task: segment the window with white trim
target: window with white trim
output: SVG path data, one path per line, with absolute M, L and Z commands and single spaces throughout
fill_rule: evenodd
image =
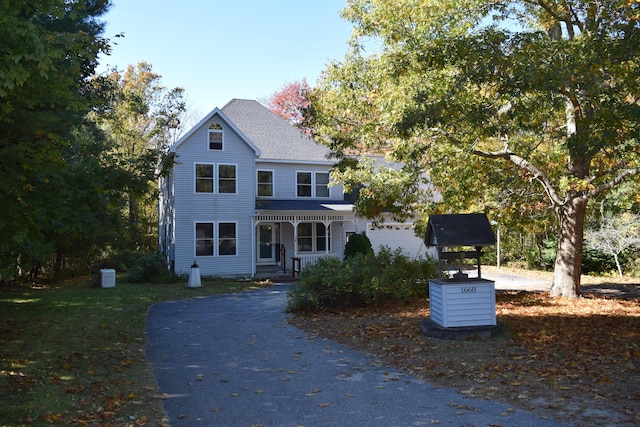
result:
M 327 198 L 330 196 L 329 189 L 329 173 L 325 172 L 315 172 L 315 197 L 322 198 Z
M 212 123 L 207 130 L 209 130 L 208 135 L 208 140 L 209 150 L 223 150 L 223 129 L 221 125 L 217 123 Z
M 195 164 L 195 191 L 198 193 L 214 193 L 214 164 Z
M 230 256 L 237 255 L 237 222 L 197 222 L 195 225 L 195 255 L 203 257 L 208 256 Z
M 319 252 L 330 251 L 331 249 L 331 241 L 330 232 L 331 228 L 329 225 L 326 229 L 325 224 L 317 222 L 315 228 L 316 234 L 315 238 L 316 246 L 315 250 Z M 325 230 L 327 231 L 325 235 Z
M 237 166 L 232 164 L 204 164 L 196 163 L 194 168 L 195 180 L 195 192 L 199 193 L 237 194 Z
M 297 197 L 312 197 L 312 172 L 297 172 Z
M 214 256 L 214 223 L 210 222 L 203 222 L 201 223 L 195 223 L 195 256 Z
M 310 223 L 312 222 L 303 222 L 298 224 L 298 233 L 297 252 L 324 252 L 331 250 L 330 226 L 325 234 L 325 225 L 320 222 Z
M 218 255 L 223 256 L 236 255 L 237 238 L 236 233 L 236 222 L 219 222 L 218 225 Z
M 313 223 L 298 223 L 298 235 L 297 252 L 313 252 Z
M 273 171 L 269 170 L 257 170 L 257 197 L 273 197 Z
M 236 165 L 220 164 L 218 167 L 218 193 L 231 194 L 236 194 Z
M 328 172 L 316 172 L 298 171 L 296 174 L 296 191 L 297 197 L 312 198 L 328 198 L 330 195 L 329 186 L 330 176 Z

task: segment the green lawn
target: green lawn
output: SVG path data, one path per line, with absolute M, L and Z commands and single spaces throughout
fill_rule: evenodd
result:
M 92 287 L 89 280 L 73 281 L 47 287 L 0 288 L 0 413 L 0 426 L 41 425 L 161 425 L 163 415 L 152 372 L 145 355 L 145 318 L 149 306 L 156 302 L 235 292 L 269 285 L 264 283 L 242 282 L 227 280 L 203 280 L 202 288 L 186 289 L 186 283 L 164 284 L 131 284 L 118 277 L 115 288 Z

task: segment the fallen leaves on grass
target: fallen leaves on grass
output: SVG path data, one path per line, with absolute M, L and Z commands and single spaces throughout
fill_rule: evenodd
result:
M 332 339 L 373 355 L 386 363 L 412 375 L 426 379 L 438 385 L 458 388 L 466 396 L 491 398 L 512 403 L 538 413 L 585 425 L 592 424 L 595 414 L 611 423 L 640 423 L 640 298 L 621 300 L 589 297 L 576 299 L 551 299 L 545 293 L 498 293 L 496 307 L 499 321 L 504 324 L 506 332 L 503 336 L 487 340 L 450 341 L 424 337 L 418 322 L 429 317 L 428 302 L 374 309 L 370 308 L 295 316 L 290 321 L 309 333 Z

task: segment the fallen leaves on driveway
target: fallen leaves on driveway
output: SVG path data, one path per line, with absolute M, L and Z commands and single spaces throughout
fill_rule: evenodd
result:
M 627 299 L 608 299 L 600 297 L 585 297 L 573 300 L 549 298 L 545 293 L 498 293 L 496 306 L 498 319 L 505 327 L 505 335 L 496 338 L 477 340 L 445 340 L 425 337 L 418 324 L 429 316 L 428 301 L 408 305 L 297 315 L 290 322 L 311 334 L 337 341 L 370 354 L 387 364 L 440 386 L 455 387 L 467 396 L 488 398 L 511 403 L 522 408 L 578 425 L 592 425 L 596 422 L 625 425 L 640 424 L 640 299 L 636 297 Z

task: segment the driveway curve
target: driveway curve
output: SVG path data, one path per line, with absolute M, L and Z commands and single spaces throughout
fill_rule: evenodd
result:
M 287 315 L 284 311 L 289 285 L 281 284 L 263 290 L 156 304 L 150 309 L 147 322 L 148 345 L 146 351 L 156 376 L 165 409 L 172 426 L 344 426 L 352 427 L 368 426 L 557 426 L 561 424 L 504 404 L 483 399 L 469 398 L 452 389 L 438 388 L 382 364 L 378 360 L 331 341 L 312 337 L 287 323 Z

